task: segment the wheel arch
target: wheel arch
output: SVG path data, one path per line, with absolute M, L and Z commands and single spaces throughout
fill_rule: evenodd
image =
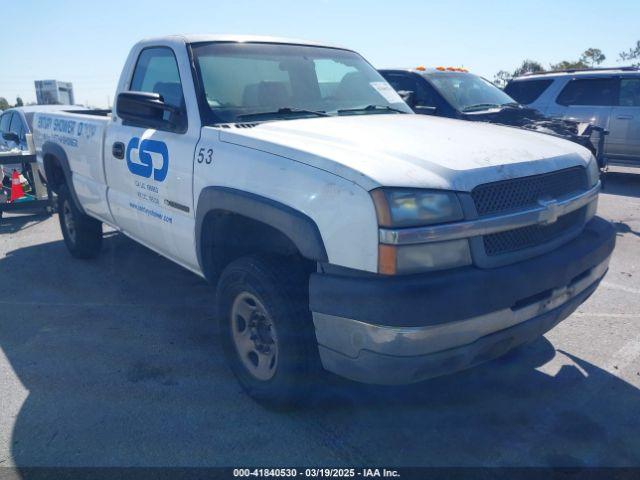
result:
M 311 262 L 326 262 L 328 257 L 318 226 L 309 216 L 289 206 L 265 197 L 244 191 L 226 187 L 206 187 L 201 193 L 198 200 L 196 214 L 196 248 L 199 265 L 206 278 L 212 281 L 218 276 L 224 266 L 241 254 L 256 253 L 252 248 L 261 251 L 286 255 L 297 255 Z M 249 239 L 245 245 L 234 241 L 234 236 L 239 236 L 243 239 Z
M 46 141 L 42 147 L 43 166 L 47 182 L 52 191 L 57 193 L 62 185 L 66 184 L 72 198 L 76 205 L 82 213 L 86 213 L 83 208 L 77 196 L 72 180 L 72 172 L 67 155 L 63 148 L 59 145 L 50 141 Z

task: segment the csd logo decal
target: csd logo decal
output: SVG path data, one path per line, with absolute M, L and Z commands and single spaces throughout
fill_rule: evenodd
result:
M 128 144 L 126 151 L 126 160 L 128 168 L 133 174 L 146 178 L 152 178 L 159 182 L 164 181 L 168 173 L 169 157 L 167 145 L 163 142 L 149 139 L 141 140 L 137 137 L 132 137 Z M 158 168 L 154 168 L 152 153 L 159 155 L 162 159 L 162 165 Z M 132 162 L 131 154 L 133 150 L 138 150 L 139 163 Z

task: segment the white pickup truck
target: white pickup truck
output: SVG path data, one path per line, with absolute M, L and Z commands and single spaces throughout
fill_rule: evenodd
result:
M 144 40 L 133 47 L 119 81 L 115 113 L 37 113 L 34 123 L 34 137 L 41 171 L 58 196 L 60 224 L 67 247 L 75 258 L 93 258 L 100 250 L 104 223 L 218 285 L 215 299 L 223 348 L 233 371 L 247 392 L 260 401 L 280 404 L 302 399 L 318 366 L 357 381 L 384 384 L 409 383 L 462 369 L 498 356 L 516 346 L 535 339 L 572 313 L 595 289 L 606 272 L 615 241 L 613 226 L 595 216 L 600 185 L 597 164 L 588 150 L 566 140 L 518 129 L 414 114 L 370 64 L 350 49 L 276 38 L 220 36 L 175 36 Z

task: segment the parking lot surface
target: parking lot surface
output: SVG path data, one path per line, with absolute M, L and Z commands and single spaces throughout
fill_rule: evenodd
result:
M 275 412 L 263 408 L 245 396 L 223 361 L 214 321 L 212 288 L 198 277 L 114 231 L 107 234 L 102 255 L 95 261 L 72 260 L 62 241 L 57 217 L 7 216 L 0 221 L 0 466 L 348 466 L 640 466 L 640 175 L 619 170 L 609 174 L 606 189 L 600 200 L 599 214 L 614 223 L 619 236 L 609 272 L 598 291 L 578 311 L 541 339 L 500 359 L 468 371 L 406 387 L 361 386 L 326 374 L 312 407 L 292 412 Z

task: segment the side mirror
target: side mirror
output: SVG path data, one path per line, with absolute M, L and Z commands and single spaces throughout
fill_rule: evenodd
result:
M 185 124 L 181 108 L 165 103 L 162 95 L 156 93 L 132 91 L 127 91 L 119 94 L 117 98 L 116 109 L 117 115 L 126 122 L 139 126 L 175 131 L 184 131 Z
M 413 109 L 415 105 L 415 93 L 414 91 L 406 90 L 398 90 L 397 92 L 402 99 L 407 105 Z
M 431 115 L 436 113 L 437 109 L 437 107 L 431 106 L 423 106 L 417 105 L 413 107 L 414 111 L 418 114 Z
M 1 135 L 4 140 L 13 142 L 17 144 L 21 143 L 20 142 L 20 138 L 16 133 L 12 132 L 5 132 Z

